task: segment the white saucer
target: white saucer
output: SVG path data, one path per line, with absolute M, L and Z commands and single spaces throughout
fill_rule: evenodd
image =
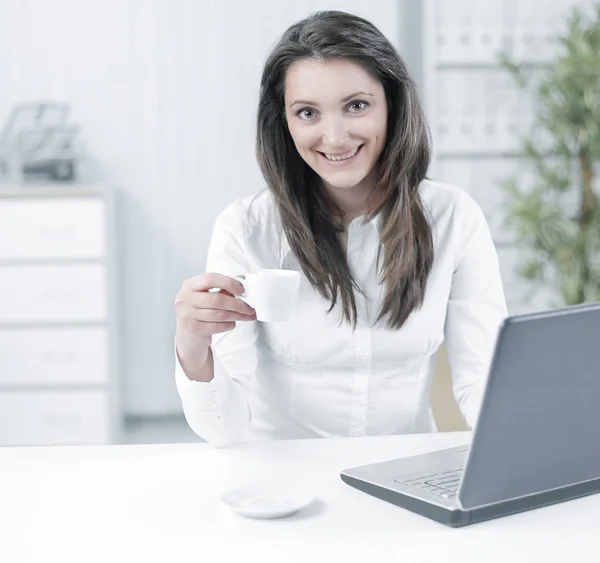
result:
M 221 496 L 221 500 L 233 510 L 244 516 L 263 519 L 278 518 L 290 515 L 307 506 L 313 502 L 314 496 L 309 492 L 298 488 L 274 485 L 252 485 L 238 488 L 227 491 Z

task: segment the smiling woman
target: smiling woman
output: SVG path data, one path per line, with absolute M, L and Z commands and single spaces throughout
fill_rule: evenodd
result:
M 207 441 L 222 447 L 240 439 L 301 438 L 429 432 L 436 429 L 429 398 L 438 350 L 445 339 L 454 393 L 469 426 L 476 420 L 499 325 L 507 314 L 496 252 L 482 211 L 464 191 L 426 178 L 430 157 L 430 135 L 415 87 L 400 56 L 386 38 L 368 21 L 350 14 L 332 11 L 316 13 L 287 29 L 267 59 L 261 80 L 257 124 L 257 158 L 268 188 L 255 196 L 233 202 L 217 217 L 208 254 L 207 272 L 184 282 L 177 297 L 176 380 L 186 417 L 192 429 Z M 236 298 L 245 290 L 237 282 L 244 274 L 271 269 L 293 270 L 300 279 L 295 317 L 279 323 L 259 322 L 252 307 Z

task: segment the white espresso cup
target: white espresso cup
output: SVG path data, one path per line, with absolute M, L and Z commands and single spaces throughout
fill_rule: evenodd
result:
M 263 269 L 255 273 L 251 273 L 236 278 L 245 287 L 244 295 L 237 297 L 255 309 L 258 321 L 267 322 L 282 322 L 291 319 L 294 315 L 300 283 L 300 273 L 292 270 L 276 269 Z

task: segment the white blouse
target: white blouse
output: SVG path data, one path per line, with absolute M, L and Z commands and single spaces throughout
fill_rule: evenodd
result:
M 356 329 L 345 323 L 338 326 L 341 308 L 339 304 L 327 315 L 329 304 L 311 286 L 302 272 L 298 306 L 294 319 L 283 323 L 239 322 L 233 331 L 213 336 L 214 379 L 207 383 L 190 381 L 176 362 L 176 383 L 188 424 L 200 437 L 221 448 L 242 440 L 305 438 L 377 435 L 430 432 L 436 430 L 430 406 L 430 392 L 437 352 L 444 339 L 452 374 L 454 395 L 467 422 L 472 428 L 476 420 L 498 330 L 507 313 L 497 254 L 484 215 L 474 200 L 463 189 L 427 180 L 419 186 L 423 204 L 432 224 L 435 256 L 422 308 L 414 311 L 400 330 L 388 330 L 383 323 L 373 326 L 385 294 L 378 281 L 376 261 L 379 244 L 379 216 L 366 224 L 363 217 L 355 219 L 348 228 L 347 260 L 355 280 L 363 288 L 366 298 L 356 293 L 358 320 Z M 264 268 L 284 268 L 302 271 L 284 236 L 272 195 L 266 189 L 255 196 L 239 199 L 225 208 L 217 217 L 208 253 L 206 271 L 234 276 Z

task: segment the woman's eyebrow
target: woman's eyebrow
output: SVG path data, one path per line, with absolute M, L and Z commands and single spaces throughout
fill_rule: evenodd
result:
M 369 96 L 374 97 L 374 95 L 370 93 L 363 91 L 358 91 L 342 99 L 341 102 L 346 102 L 353 98 L 358 96 L 361 95 L 365 95 Z
M 364 95 L 374 97 L 374 95 L 370 93 L 363 91 L 358 91 L 345 97 L 341 101 L 342 103 L 346 102 L 355 97 L 360 95 Z M 319 105 L 315 102 L 307 100 L 296 100 L 288 105 L 291 107 L 298 104 L 310 105 L 313 106 L 317 106 Z

